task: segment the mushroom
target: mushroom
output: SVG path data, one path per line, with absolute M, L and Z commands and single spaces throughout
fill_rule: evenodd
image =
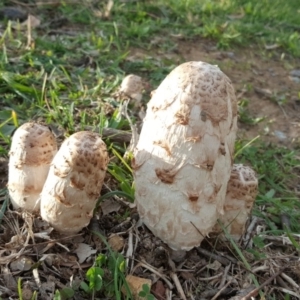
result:
M 124 78 L 121 84 L 119 92 L 124 95 L 131 98 L 131 99 L 135 100 L 134 106 L 138 106 L 140 104 L 142 97 L 142 93 L 144 89 L 144 84 L 143 79 L 139 76 L 132 74 L 130 74 Z
M 62 233 L 71 234 L 76 233 L 89 224 L 95 205 L 100 193 L 105 175 L 109 158 L 108 157 L 107 149 L 105 144 L 97 133 L 82 131 L 73 134 L 63 142 L 51 165 L 48 176 L 41 195 L 41 215 L 43 219 L 49 223 L 53 228 Z
M 10 152 L 9 165 L 8 187 L 11 203 L 15 209 L 19 208 L 31 212 L 40 210 L 38 201 L 44 184 L 46 180 L 50 166 L 52 160 L 57 151 L 57 146 L 55 138 L 50 129 L 46 126 L 37 123 L 29 122 L 30 123 L 25 123 L 16 130 L 13 136 Z
M 239 241 L 239 240 L 244 233 L 246 224 L 249 217 L 251 213 L 252 209 L 258 190 L 258 181 L 255 173 L 250 167 L 239 164 L 234 164 L 231 173 L 227 188 L 227 190 L 224 207 L 224 214 L 218 217 L 220 221 L 227 231 L 235 241 Z M 222 228 L 217 224 L 213 231 L 214 232 L 222 232 Z
M 136 189 L 135 196 L 138 211 L 141 219 L 152 232 L 175 250 L 187 250 L 199 245 L 204 238 L 212 229 L 217 221 L 218 215 L 222 214 L 228 180 L 230 176 L 237 126 L 237 103 L 234 90 L 230 80 L 218 67 L 202 62 L 187 62 L 177 67 L 170 73 L 156 90 L 148 104 L 146 115 L 138 143 L 134 152 L 134 158 L 132 162 Z

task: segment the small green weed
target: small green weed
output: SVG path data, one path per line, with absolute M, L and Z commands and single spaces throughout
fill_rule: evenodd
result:
M 73 289 L 68 287 L 65 287 L 60 290 L 56 290 L 53 300 L 63 300 L 72 299 L 72 297 L 73 297 L 75 293 Z
M 250 116 L 248 110 L 249 100 L 245 99 L 241 99 L 243 100 L 239 101 L 239 107 L 238 105 L 239 111 L 239 119 L 242 123 L 250 125 L 255 125 L 261 122 L 266 118 L 262 117 L 257 117 L 255 118 Z
M 93 299 L 97 292 L 101 292 L 108 297 L 115 295 L 116 297 L 120 297 L 120 292 L 123 282 L 122 277 L 120 277 L 120 274 L 124 274 L 125 270 L 125 259 L 121 254 L 117 253 L 113 253 L 107 256 L 103 254 L 99 254 L 94 262 L 94 266 L 89 269 L 86 273 L 86 283 L 85 281 L 81 283 L 81 287 L 86 293 L 91 294 Z M 113 282 L 116 278 L 117 283 Z M 118 291 L 115 290 L 117 286 Z
M 124 257 L 122 254 L 112 251 L 109 245 L 104 237 L 98 232 L 93 233 L 100 238 L 104 243 L 107 247 L 108 251 L 107 255 L 103 254 L 99 254 L 96 259 L 93 266 L 87 271 L 86 276 L 86 281 L 81 283 L 81 288 L 84 292 L 92 295 L 92 299 L 98 294 L 100 293 L 106 297 L 114 297 L 114 299 L 119 300 L 123 299 L 121 295 L 121 291 L 123 288 L 126 292 L 126 296 L 125 299 L 132 299 L 132 295 L 125 278 L 126 266 L 126 262 Z
M 143 284 L 142 289 L 143 290 L 139 292 L 139 297 L 143 297 L 146 300 L 153 300 L 156 298 L 150 293 L 150 289 L 149 285 L 145 284 Z

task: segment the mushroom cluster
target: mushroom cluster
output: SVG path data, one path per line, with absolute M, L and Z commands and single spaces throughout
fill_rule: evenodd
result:
M 139 140 L 135 148 L 132 163 L 136 190 L 135 197 L 137 207 L 141 220 L 153 233 L 175 250 L 188 250 L 199 245 L 208 234 L 223 231 L 218 222 L 219 220 L 236 241 L 242 236 L 256 196 L 258 182 L 254 172 L 251 168 L 241 165 L 233 165 L 234 147 L 237 129 L 237 102 L 234 89 L 230 80 L 218 67 L 202 62 L 187 62 L 175 68 L 154 92 L 148 106 Z M 40 211 L 42 218 L 58 231 L 69 234 L 78 232 L 89 223 L 98 197 L 101 190 L 109 159 L 106 146 L 99 135 L 93 132 L 83 131 L 75 133 L 65 140 L 58 152 L 54 136 L 46 126 L 34 123 L 26 123 L 17 130 L 13 138 L 10 155 L 8 189 L 14 207 L 30 211 Z M 142 81 L 140 77 L 129 75 L 121 85 L 121 92 L 140 101 L 141 95 Z
M 79 231 L 89 223 L 104 180 L 108 162 L 108 156 L 105 144 L 97 133 L 83 131 L 75 133 L 65 140 L 58 152 L 55 137 L 47 126 L 31 122 L 24 124 L 17 129 L 12 140 L 10 155 L 8 189 L 11 201 L 14 208 L 32 212 L 40 212 L 43 219 L 47 221 L 58 231 L 64 233 L 75 233 Z
M 234 89 L 229 78 L 217 67 L 203 62 L 187 62 L 177 67 L 170 73 L 156 90 L 148 104 L 146 115 L 138 143 L 134 153 L 133 167 L 136 190 L 135 197 L 138 211 L 143 222 L 153 233 L 175 250 L 188 250 L 199 245 L 206 235 L 213 231 L 218 219 L 223 216 L 225 221 L 231 217 L 227 213 L 232 201 L 245 200 L 233 192 L 236 182 L 234 178 L 228 187 L 228 183 L 235 172 L 232 168 L 234 149 L 237 127 L 237 103 Z M 224 215 L 224 206 L 226 210 Z

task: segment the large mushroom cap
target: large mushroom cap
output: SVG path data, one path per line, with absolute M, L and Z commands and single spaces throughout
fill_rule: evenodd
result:
M 99 197 L 106 171 L 108 162 L 108 156 L 106 146 L 98 134 L 92 132 L 82 131 L 74 134 L 64 141 L 60 149 L 54 159 L 50 169 L 49 174 L 42 192 L 41 199 L 41 215 L 43 219 L 47 221 L 57 230 L 63 233 L 76 233 L 89 224 L 96 201 Z
M 46 126 L 36 123 L 30 122 L 24 124 L 17 129 L 13 135 L 11 147 L 10 151 L 8 188 L 12 204 L 16 208 L 21 208 L 30 211 L 35 211 L 39 210 L 39 205 L 37 202 L 47 177 L 51 162 L 57 151 L 57 146 L 55 138 L 50 129 Z
M 237 125 L 237 104 L 234 90 L 230 80 L 218 67 L 202 62 L 188 62 L 177 67 L 168 75 L 155 92 L 148 105 L 147 111 L 139 141 L 135 151 L 133 164 L 136 189 L 135 195 L 138 211 L 142 220 L 152 232 L 174 249 L 188 250 L 199 245 L 215 224 L 219 213 L 223 210 L 227 185 L 230 175 Z
M 254 171 L 250 167 L 239 164 L 234 164 L 231 173 L 227 188 L 226 199 L 224 205 L 224 214 L 219 217 L 222 224 L 234 240 L 238 241 L 244 233 L 246 224 L 249 217 L 251 213 L 252 209 L 258 190 L 258 180 Z M 213 231 L 217 232 L 221 232 L 223 230 L 217 224 Z

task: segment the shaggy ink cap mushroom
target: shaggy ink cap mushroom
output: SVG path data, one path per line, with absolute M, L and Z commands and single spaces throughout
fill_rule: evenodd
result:
M 156 236 L 160 238 L 174 250 L 187 250 L 199 245 L 206 235 L 210 233 L 223 209 L 228 181 L 230 177 L 237 127 L 237 103 L 234 89 L 230 80 L 218 67 L 202 62 L 186 62 L 177 67 L 167 76 L 156 90 L 148 104 L 147 110 L 138 144 L 134 152 L 133 167 L 136 191 L 135 196 L 138 211 L 143 222 Z
M 43 189 L 41 199 L 41 215 L 44 220 L 50 223 L 53 228 L 62 233 L 70 234 L 79 232 L 83 228 L 88 225 L 93 214 L 93 210 L 100 193 L 106 172 L 107 166 L 109 160 L 106 146 L 99 135 L 96 133 L 86 131 L 82 131 L 73 134 L 65 140 L 55 157 L 49 171 L 49 174 Z
M 227 188 L 226 196 L 224 206 L 224 213 L 218 217 L 220 221 L 227 231 L 235 241 L 239 241 L 242 236 L 243 236 L 247 222 L 251 214 L 252 208 L 256 198 L 258 191 L 258 180 L 255 172 L 249 166 L 245 166 L 241 164 L 234 164 L 231 173 Z M 219 233 L 223 231 L 218 224 L 217 224 L 213 231 Z
M 38 211 L 40 207 L 39 202 L 40 194 L 47 177 L 51 162 L 57 151 L 57 144 L 54 136 L 49 128 L 44 125 L 32 122 L 28 122 L 19 127 L 15 132 L 13 136 L 10 151 L 9 165 L 8 188 L 10 199 L 14 208 L 16 209 L 20 208 L 29 212 Z

